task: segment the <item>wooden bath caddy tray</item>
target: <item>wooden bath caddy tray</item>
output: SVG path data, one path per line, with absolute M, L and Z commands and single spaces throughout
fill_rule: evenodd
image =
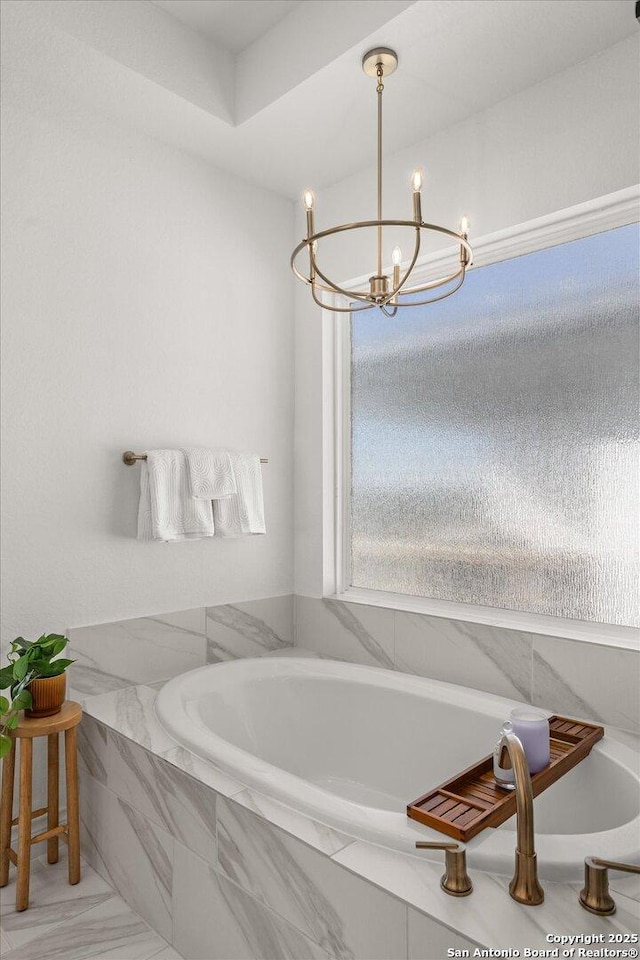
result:
M 511 817 L 516 811 L 515 793 L 496 786 L 493 774 L 493 756 L 492 754 L 408 805 L 407 816 L 460 841 L 466 842 L 487 827 L 497 827 Z M 532 776 L 533 795 L 537 796 L 586 757 L 594 745 L 604 734 L 603 727 L 554 715 L 550 720 L 550 765 Z

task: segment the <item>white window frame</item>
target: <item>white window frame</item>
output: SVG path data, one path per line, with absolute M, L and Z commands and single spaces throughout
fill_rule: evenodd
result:
M 350 325 L 345 314 L 323 312 L 323 488 L 324 492 L 323 553 L 323 596 L 333 599 L 491 625 L 530 632 L 640 650 L 640 631 L 632 627 L 575 620 L 485 606 L 350 587 L 350 428 Z M 480 238 L 472 238 L 474 253 L 473 269 L 540 250 L 639 221 L 640 184 Z M 459 252 L 455 246 L 420 259 L 415 271 L 416 281 L 431 279 L 457 263 Z M 344 286 L 367 281 L 365 276 L 340 284 Z

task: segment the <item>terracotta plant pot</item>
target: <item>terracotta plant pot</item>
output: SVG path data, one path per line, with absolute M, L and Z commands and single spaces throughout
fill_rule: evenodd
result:
M 66 672 L 54 677 L 34 679 L 29 685 L 28 689 L 32 696 L 32 707 L 24 711 L 27 718 L 40 718 L 56 714 L 60 711 L 66 696 Z

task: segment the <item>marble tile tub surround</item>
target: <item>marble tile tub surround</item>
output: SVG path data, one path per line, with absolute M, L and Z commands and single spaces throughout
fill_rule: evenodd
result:
M 69 628 L 70 653 L 76 660 L 69 673 L 71 691 L 76 700 L 137 684 L 150 684 L 168 679 L 207 663 L 249 656 L 257 656 L 293 645 L 293 597 L 288 595 L 194 609 L 83 627 Z
M 484 691 L 634 732 L 640 732 L 640 697 L 638 691 L 640 672 L 640 651 L 540 635 L 512 629 L 399 611 L 357 603 L 295 596 L 295 645 L 333 658 L 389 668 L 480 689 Z
M 547 636 L 506 628 L 399 611 L 377 606 L 289 595 L 207 607 L 69 630 L 71 654 L 78 659 L 70 671 L 71 694 L 77 699 L 138 684 L 161 682 L 200 665 L 243 657 L 279 653 L 293 645 L 326 656 L 432 677 L 634 731 L 640 731 L 640 699 L 638 692 L 640 651 Z
M 508 878 L 473 873 L 474 895 L 460 900 L 444 896 L 439 886 L 442 866 L 417 857 L 397 854 L 343 835 L 254 792 L 176 745 L 165 748 L 152 710 L 139 711 L 138 703 L 152 704 L 159 682 L 87 698 L 79 742 L 83 854 L 98 871 L 115 885 L 128 904 L 190 960 L 321 958 L 365 960 L 439 960 L 449 947 L 547 947 L 546 933 L 632 933 L 637 929 L 640 891 L 632 884 L 615 891 L 619 912 L 612 918 L 599 919 L 586 914 L 577 903 L 578 885 L 545 883 L 546 903 L 532 911 L 514 903 L 508 896 Z

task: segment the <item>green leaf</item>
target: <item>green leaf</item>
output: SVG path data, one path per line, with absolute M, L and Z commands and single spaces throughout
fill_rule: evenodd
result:
M 40 676 L 48 678 L 58 676 L 64 672 L 68 666 L 74 662 L 73 660 L 65 659 L 59 659 L 47 664 L 43 664 L 40 672 Z
M 49 670 L 51 666 L 50 662 L 46 659 L 41 659 L 32 663 L 32 667 L 37 678 L 38 677 L 46 677 L 50 676 Z
M 0 670 L 0 689 L 4 689 L 10 686 L 14 680 L 13 671 L 13 665 L 10 665 Z
M 0 760 L 6 756 L 10 753 L 12 745 L 11 738 L 4 734 L 0 734 Z
M 25 655 L 20 657 L 14 664 L 13 671 L 14 677 L 17 679 L 22 679 L 26 675 L 29 664 L 28 656 Z
M 6 729 L 13 730 L 19 725 L 19 719 L 18 713 L 12 713 L 5 721 L 5 725 Z
M 0 696 L 0 716 L 1 716 L 7 713 L 10 707 L 10 701 L 6 698 L 4 696 Z
M 37 643 L 41 648 L 49 650 L 49 648 L 61 642 L 65 643 L 67 642 L 66 638 L 62 635 L 56 634 L 51 634 L 41 638 Z
M 13 699 L 13 709 L 19 710 L 31 708 L 32 703 L 32 698 L 31 693 L 27 690 L 23 690 Z
M 51 656 L 54 657 L 58 655 L 66 647 L 67 643 L 66 638 L 59 638 L 53 645 L 51 652 Z

